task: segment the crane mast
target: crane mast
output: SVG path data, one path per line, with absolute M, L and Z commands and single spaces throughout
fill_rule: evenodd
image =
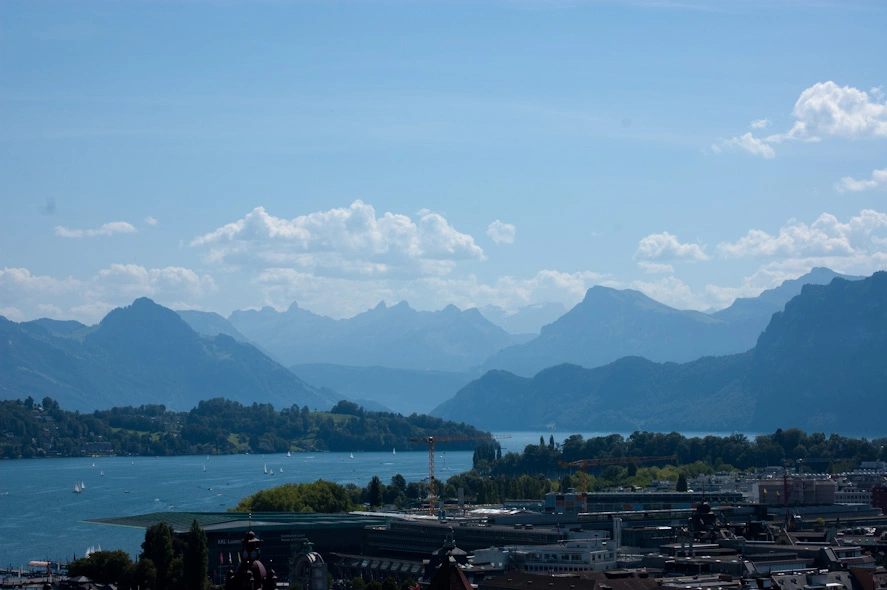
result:
M 504 435 L 470 436 L 430 436 L 410 439 L 410 443 L 424 443 L 428 444 L 429 456 L 428 462 L 429 482 L 428 499 L 429 497 L 429 513 L 434 515 L 434 498 L 436 497 L 435 460 L 435 443 L 440 442 L 463 441 L 475 441 L 511 438 L 511 434 L 502 434 Z

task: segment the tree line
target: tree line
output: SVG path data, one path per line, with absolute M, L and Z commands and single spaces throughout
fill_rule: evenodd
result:
M 67 567 L 68 577 L 85 576 L 100 584 L 116 584 L 119 590 L 135 590 L 139 588 L 151 588 L 155 590 L 206 590 L 210 588 L 208 551 L 206 535 L 195 519 L 184 539 L 176 536 L 171 526 L 163 521 L 147 528 L 139 559 L 134 562 L 126 552 L 121 550 L 94 552 L 87 556 L 70 562 Z
M 276 453 L 291 451 L 374 451 L 409 448 L 411 439 L 431 435 L 443 435 L 472 439 L 484 438 L 486 434 L 469 425 L 451 422 L 415 413 L 409 416 L 384 412 L 370 412 L 351 402 L 341 401 L 328 412 L 311 412 L 307 406 L 285 408 L 277 412 L 272 405 L 256 403 L 246 405 L 220 398 L 202 401 L 189 412 L 173 412 L 160 405 L 144 405 L 137 407 L 119 407 L 82 414 L 63 410 L 56 401 L 46 397 L 39 403 L 29 397 L 24 400 L 0 400 L 0 458 L 26 458 L 50 456 L 67 457 L 100 454 L 158 456 L 197 454 Z M 474 442 L 466 441 L 451 443 L 454 450 L 474 448 Z
M 656 456 L 675 457 L 669 461 L 675 465 L 705 464 L 716 470 L 728 471 L 790 465 L 806 472 L 840 472 L 857 468 L 862 461 L 887 461 L 887 437 L 870 440 L 816 432 L 809 434 L 797 428 L 777 429 L 773 434 L 758 435 L 751 439 L 740 433 L 723 436 L 686 437 L 676 432 L 660 433 L 636 431 L 626 438 L 618 434 L 584 439 L 581 434 L 572 435 L 561 443 L 556 443 L 550 435 L 548 442 L 541 436 L 539 445 L 529 445 L 520 453 L 510 452 L 498 459 L 475 462 L 475 467 L 492 475 L 544 474 L 559 477 L 566 469 L 559 464 L 583 460 L 622 459 L 621 465 L 611 465 L 598 471 L 614 475 L 617 471 L 641 466 L 640 458 Z

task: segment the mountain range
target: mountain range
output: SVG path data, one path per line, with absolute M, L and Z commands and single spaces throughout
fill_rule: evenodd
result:
M 74 323 L 43 320 L 18 324 L 0 317 L 0 397 L 5 399 L 50 397 L 67 409 L 89 412 L 114 406 L 161 404 L 172 410 L 189 410 L 202 400 L 221 397 L 247 404 L 259 401 L 281 408 L 295 405 L 328 410 L 337 401 L 334 394 L 312 387 L 254 347 L 223 334 L 208 337 L 198 334 L 177 313 L 142 297 L 127 307 L 114 309 L 97 325 L 89 327 Z
M 453 306 L 434 312 L 415 311 L 404 302 L 390 307 L 383 304 L 347 320 L 335 320 L 292 306 L 285 313 L 270 309 L 234 312 L 229 318 L 203 311 L 171 311 L 143 298 L 114 311 L 96 326 L 44 318 L 19 324 L 0 318 L 0 397 L 52 397 L 67 407 L 87 411 L 112 405 L 166 404 L 171 409 L 189 409 L 199 400 L 222 396 L 242 403 L 269 402 L 280 408 L 294 404 L 325 409 L 343 397 L 369 408 L 408 414 L 427 411 L 458 412 L 488 403 L 487 409 L 458 415 L 473 422 L 506 419 L 510 412 L 488 411 L 501 405 L 533 408 L 532 400 L 566 385 L 585 396 L 589 390 L 608 392 L 627 384 L 648 396 L 609 409 L 603 401 L 589 402 L 597 422 L 565 405 L 544 406 L 521 419 L 528 425 L 616 424 L 631 425 L 704 423 L 726 428 L 741 414 L 761 422 L 760 408 L 748 400 L 769 391 L 771 405 L 778 396 L 769 376 L 788 369 L 787 363 L 768 368 L 764 358 L 749 351 L 768 324 L 785 305 L 805 284 L 826 282 L 839 275 L 827 269 L 814 269 L 811 273 L 713 314 L 672 309 L 635 291 L 593 287 L 581 303 L 546 326 L 537 337 L 510 334 L 474 309 L 462 311 Z M 522 309 L 525 318 L 554 314 L 556 305 Z M 721 408 L 722 424 L 705 409 L 710 403 Z M 459 392 L 459 411 L 444 402 Z M 669 406 L 654 406 L 662 395 L 675 401 Z M 794 323 L 821 322 L 821 318 L 799 318 Z M 647 377 L 638 383 L 627 378 L 628 374 Z M 486 307 L 485 313 L 492 316 L 502 311 Z M 716 362 L 703 357 L 725 354 Z M 586 370 L 603 367 L 590 378 Z M 819 419 L 823 425 L 831 420 L 825 413 Z M 645 409 L 660 407 L 653 417 Z
M 452 305 L 438 311 L 416 311 L 405 302 L 389 307 L 383 302 L 372 309 L 347 319 L 335 320 L 300 308 L 295 303 L 284 313 L 269 307 L 259 310 L 235 311 L 228 319 L 231 325 L 246 337 L 256 342 L 273 357 L 287 366 L 312 363 L 328 363 L 352 366 L 379 366 L 400 369 L 444 371 L 468 371 L 501 348 L 528 340 L 530 336 L 513 335 L 486 319 L 474 308 L 463 311 Z
M 457 421 L 470 419 L 476 427 L 493 430 L 551 428 L 580 431 L 671 430 L 696 431 L 764 431 L 792 425 L 810 431 L 883 434 L 883 416 L 887 415 L 887 322 L 887 273 L 880 272 L 861 280 L 834 279 L 827 285 L 803 285 L 801 292 L 773 316 L 753 348 L 745 353 L 704 357 L 687 363 L 657 362 L 630 356 L 593 369 L 567 364 L 550 367 L 528 379 L 505 371 L 491 371 L 469 384 L 431 413 L 436 416 Z
M 818 268 L 798 279 L 789 281 L 754 298 L 737 299 L 730 307 L 713 314 L 676 309 L 658 302 L 635 290 L 620 290 L 599 286 L 589 288 L 583 301 L 552 323 L 543 327 L 539 336 L 526 343 L 505 348 L 485 361 L 482 368 L 505 370 L 523 376 L 532 376 L 545 368 L 562 363 L 572 363 L 588 368 L 594 368 L 627 356 L 638 356 L 654 361 L 685 362 L 708 355 L 721 355 L 743 352 L 754 346 L 757 338 L 775 312 L 780 311 L 788 300 L 797 295 L 804 284 L 824 284 L 839 276 L 852 281 L 860 278 L 840 275 L 828 269 Z

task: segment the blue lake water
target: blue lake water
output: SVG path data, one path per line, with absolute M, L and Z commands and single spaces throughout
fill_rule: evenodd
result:
M 83 557 L 88 548 L 123 549 L 136 558 L 144 537 L 143 529 L 84 523 L 84 519 L 126 516 L 163 511 L 225 511 L 233 507 L 243 498 L 259 490 L 290 482 L 307 482 L 322 479 L 344 485 L 351 482 L 363 488 L 375 474 L 386 484 L 398 472 L 409 482 L 427 478 L 428 452 L 403 450 L 399 452 L 355 453 L 353 460 L 348 453 L 248 455 L 162 457 L 134 457 L 35 459 L 0 462 L 0 567 L 18 566 L 32 560 L 70 561 L 74 556 Z M 472 451 L 441 451 L 436 454 L 436 476 L 441 479 L 471 469 Z M 78 480 L 86 486 L 79 495 L 73 491 Z M 274 475 L 263 473 L 266 466 Z
M 308 482 L 322 479 L 344 485 L 350 483 L 365 487 L 374 474 L 387 484 L 393 475 L 400 474 L 409 482 L 427 479 L 428 450 L 416 448 L 397 452 L 355 453 L 353 460 L 348 453 L 297 453 L 288 458 L 285 454 L 163 457 L 130 457 L 39 459 L 0 461 L 0 567 L 18 566 L 32 560 L 69 561 L 75 557 L 83 557 L 88 548 L 123 549 L 136 558 L 145 535 L 143 529 L 90 524 L 82 520 L 167 511 L 206 512 L 227 510 L 234 507 L 241 499 L 259 490 L 290 482 Z M 435 463 L 437 478 L 442 480 L 471 468 L 473 452 L 467 451 L 448 451 L 445 444 L 437 447 Z M 499 440 L 505 452 L 520 452 L 529 444 L 538 444 L 541 435 L 547 443 L 551 434 L 559 444 L 571 434 L 556 432 L 520 432 Z M 79 494 L 72 492 L 77 481 L 85 483 L 85 489 Z M 265 466 L 276 473 L 272 476 L 264 473 Z M 590 433 L 582 436 L 589 438 L 606 433 Z

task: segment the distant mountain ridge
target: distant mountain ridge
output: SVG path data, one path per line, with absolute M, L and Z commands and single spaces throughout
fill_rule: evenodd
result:
M 512 334 L 538 334 L 544 326 L 554 321 L 567 312 L 566 306 L 557 302 L 543 302 L 522 307 L 512 311 L 506 310 L 497 306 L 489 305 L 479 308 L 480 313 L 491 322 L 501 327 Z
M 599 286 L 589 288 L 583 301 L 552 323 L 543 327 L 539 336 L 524 344 L 509 347 L 490 357 L 483 365 L 484 369 L 502 369 L 524 376 L 531 376 L 548 367 L 563 363 L 570 363 L 589 368 L 600 366 L 626 356 L 638 356 L 657 362 L 685 362 L 705 356 L 744 352 L 752 347 L 774 313 L 781 310 L 787 301 L 799 293 L 803 284 L 824 284 L 838 276 L 855 281 L 860 277 L 845 277 L 828 269 L 815 268 L 808 274 L 762 293 L 758 297 L 737 299 L 730 307 L 712 314 L 671 308 L 635 290 L 620 290 Z
M 883 433 L 883 416 L 887 415 L 887 322 L 887 271 L 859 280 L 834 279 L 827 285 L 806 285 L 770 322 L 752 350 L 739 354 L 703 358 L 685 363 L 657 363 L 637 357 L 626 357 L 592 370 L 568 364 L 551 367 L 528 379 L 503 371 L 490 371 L 433 411 L 434 416 L 457 421 L 472 419 L 472 425 L 487 429 L 574 429 L 578 431 L 612 430 L 766 430 L 793 425 L 809 431 Z
M 308 383 L 318 388 L 326 387 L 369 409 L 371 401 L 391 411 L 405 415 L 413 413 L 427 413 L 477 377 L 479 373 L 462 373 L 438 371 L 426 371 L 380 367 L 355 367 L 320 363 L 291 366 L 290 370 Z
M 390 307 L 381 302 L 374 308 L 348 319 L 334 320 L 300 308 L 294 302 L 285 313 L 267 307 L 257 311 L 235 311 L 228 319 L 233 326 L 248 338 L 258 343 L 277 359 L 288 366 L 300 364 L 321 363 L 368 367 L 379 366 L 400 369 L 450 371 L 459 372 L 469 370 L 491 354 L 509 345 L 525 341 L 530 337 L 512 335 L 485 319 L 477 309 L 460 310 L 452 304 L 437 312 L 413 310 L 405 301 Z
M 334 395 L 310 386 L 252 346 L 238 342 L 225 334 L 211 338 L 199 336 L 177 313 L 141 297 L 128 307 L 112 310 L 97 326 L 80 328 L 62 336 L 45 329 L 46 322 L 17 324 L 0 317 L 0 396 L 6 399 L 49 396 L 69 408 L 84 411 L 127 405 L 162 404 L 173 410 L 188 410 L 202 400 L 223 397 L 243 403 L 259 401 L 281 407 L 295 405 L 326 409 L 335 404 Z

